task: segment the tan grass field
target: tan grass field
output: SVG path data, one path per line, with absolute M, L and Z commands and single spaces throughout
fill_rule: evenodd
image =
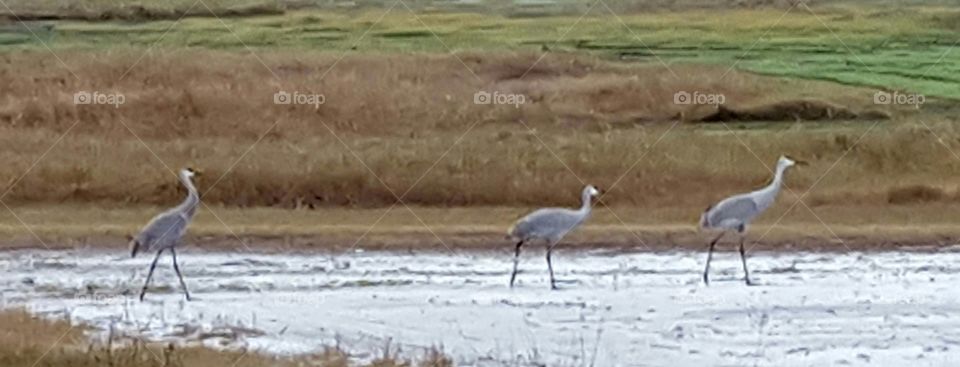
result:
M 587 181 L 609 190 L 609 202 L 652 207 L 703 207 L 723 195 L 759 185 L 769 178 L 771 165 L 781 153 L 809 161 L 812 166 L 792 173 L 788 184 L 803 192 L 817 183 L 809 198 L 812 202 L 888 203 L 891 191 L 919 183 L 946 192 L 936 200 L 951 200 L 955 190 L 949 179 L 960 163 L 950 152 L 960 149 L 957 134 L 947 117 L 904 109 L 887 111 L 893 119 L 844 122 L 757 124 L 688 124 L 679 119 L 712 109 L 672 104 L 675 90 L 692 90 L 724 94 L 731 106 L 752 106 L 817 98 L 853 110 L 873 110 L 871 90 L 745 74 L 716 67 L 676 66 L 679 80 L 661 67 L 614 64 L 582 56 L 550 55 L 534 66 L 535 54 L 436 56 L 350 56 L 338 62 L 336 55 L 264 55 L 269 70 L 253 58 L 215 52 L 185 51 L 174 56 L 148 56 L 137 64 L 136 53 L 68 54 L 63 60 L 83 77 L 76 79 L 56 61 L 41 54 L 4 55 L 8 62 L 27 69 L 0 75 L 0 88 L 8 97 L 0 107 L 2 158 L 7 164 L 0 177 L 5 184 L 5 203 L 64 203 L 169 204 L 182 195 L 171 171 L 190 164 L 207 173 L 198 183 L 206 203 L 243 207 L 317 208 L 327 206 L 386 206 L 401 197 L 405 203 L 430 206 L 503 206 L 565 204 Z M 525 94 L 532 101 L 518 107 L 473 104 L 473 94 L 480 90 Z M 321 107 L 273 104 L 275 91 L 323 92 L 327 100 Z M 124 105 L 74 105 L 71 90 L 124 93 Z M 120 81 L 115 81 L 135 62 L 138 66 Z M 337 72 L 322 76 L 336 62 Z M 473 65 L 471 74 L 459 60 Z M 270 70 L 289 77 L 275 78 Z
M 579 189 L 587 182 L 608 190 L 602 199 L 613 211 L 601 210 L 585 231 L 588 243 L 611 240 L 598 234 L 615 233 L 621 244 L 633 243 L 641 233 L 692 232 L 701 210 L 718 199 L 763 185 L 777 156 L 786 153 L 811 164 L 789 172 L 787 196 L 758 225 L 777 223 L 766 237 L 782 232 L 825 238 L 896 231 L 951 234 L 958 202 L 955 174 L 960 166 L 960 133 L 952 126 L 948 102 L 929 101 L 923 110 L 873 105 L 871 89 L 753 75 L 721 67 L 675 65 L 675 76 L 662 66 L 612 63 L 592 57 L 553 53 L 541 59 L 529 53 L 348 55 L 323 53 L 261 52 L 261 59 L 235 53 L 187 49 L 167 55 L 129 51 L 61 53 L 63 63 L 34 52 L 2 55 L 4 62 L 19 69 L 0 74 L 0 90 L 8 96 L 0 106 L 3 200 L 17 216 L 0 209 L 0 228 L 13 245 L 100 236 L 118 244 L 163 206 L 173 206 L 184 194 L 172 172 L 188 164 L 206 172 L 197 182 L 205 204 L 217 208 L 202 216 L 193 231 L 197 236 L 318 238 L 329 247 L 349 246 L 384 233 L 415 232 L 418 236 L 484 234 L 482 238 L 459 242 L 490 245 L 527 208 L 544 205 L 575 206 Z M 673 104 L 673 94 L 685 90 L 724 94 L 730 106 L 747 108 L 782 103 L 798 106 L 813 101 L 854 113 L 873 111 L 890 119 L 860 118 L 803 122 L 784 110 L 785 121 L 696 124 L 688 120 L 711 113 L 714 107 Z M 118 106 L 73 104 L 73 90 L 124 94 L 126 103 Z M 477 91 L 523 94 L 530 102 L 517 106 L 474 104 Z M 274 92 L 323 93 L 325 104 L 314 106 L 273 104 Z M 414 206 L 423 223 L 401 206 L 376 226 L 372 226 L 386 208 L 400 202 Z M 667 246 L 679 240 L 653 236 L 649 241 Z M 372 227 L 370 237 L 356 238 Z

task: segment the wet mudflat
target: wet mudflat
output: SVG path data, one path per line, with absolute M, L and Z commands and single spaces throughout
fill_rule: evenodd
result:
M 123 251 L 58 251 L 24 250 L 0 253 L 0 290 L 5 307 L 25 305 L 33 312 L 51 317 L 64 317 L 93 326 L 91 337 L 104 338 L 112 327 L 115 336 L 253 349 L 276 354 L 306 353 L 337 343 L 367 359 L 388 345 L 414 355 L 425 348 L 438 347 L 462 365 L 662 366 L 741 365 L 852 365 L 856 366 L 947 365 L 960 361 L 960 252 L 754 253 L 748 259 L 756 286 L 744 286 L 737 253 L 716 253 L 709 288 L 701 283 L 704 252 L 634 253 L 562 250 L 555 254 L 554 262 L 561 289 L 550 292 L 543 253 L 532 249 L 524 255 L 516 289 L 507 287 L 511 262 L 509 252 L 381 252 L 266 254 L 207 252 L 187 248 L 177 254 L 195 301 L 185 303 L 168 257 L 162 258 L 145 303 L 136 300 L 151 258 L 130 259 Z

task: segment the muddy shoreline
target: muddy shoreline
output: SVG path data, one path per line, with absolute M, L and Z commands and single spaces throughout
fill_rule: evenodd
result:
M 253 253 L 315 252 L 332 254 L 364 251 L 446 252 L 455 254 L 461 252 L 511 252 L 514 244 L 500 233 L 472 233 L 444 234 L 424 232 L 384 233 L 375 234 L 293 235 L 284 236 L 268 235 L 209 235 L 189 237 L 182 247 L 190 251 L 233 251 Z M 960 251 L 960 235 L 949 233 L 933 233 L 918 235 L 892 235 L 876 234 L 825 236 L 801 236 L 779 235 L 757 240 L 746 239 L 747 252 L 808 252 L 831 253 L 904 251 L 921 252 Z M 665 252 L 676 251 L 705 251 L 709 234 L 680 231 L 656 233 L 620 233 L 601 235 L 573 235 L 559 244 L 558 251 L 577 250 L 603 250 L 622 253 Z M 128 240 L 123 236 L 108 235 L 65 238 L 20 238 L 0 240 L 0 252 L 27 249 L 58 250 L 90 249 L 128 251 Z M 716 251 L 723 252 L 735 251 L 738 243 L 736 236 L 728 235 L 717 245 Z M 526 246 L 532 249 L 542 249 L 543 244 L 535 243 Z

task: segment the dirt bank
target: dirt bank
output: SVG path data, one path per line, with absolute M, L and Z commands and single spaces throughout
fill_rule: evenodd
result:
M 498 251 L 507 254 L 513 247 L 504 235 L 511 223 L 532 209 L 509 207 L 406 207 L 360 209 L 332 208 L 320 210 L 286 210 L 267 208 L 227 208 L 203 205 L 189 231 L 185 247 L 196 249 L 250 251 L 256 252 L 385 250 Z M 904 248 L 922 250 L 952 246 L 960 237 L 960 227 L 950 214 L 960 212 L 959 205 L 929 202 L 906 205 L 814 206 L 809 210 L 783 197 L 748 230 L 751 251 L 874 251 Z M 127 253 L 127 236 L 135 233 L 163 208 L 53 205 L 0 208 L 0 248 L 105 248 Z M 696 219 L 700 210 L 692 208 L 659 208 L 598 206 L 585 226 L 565 238 L 560 249 L 601 248 L 617 251 L 637 251 L 704 250 L 710 234 L 698 232 Z M 737 240 L 729 235 L 718 248 L 723 251 L 734 250 Z
M 340 253 L 358 251 L 432 251 L 449 253 L 496 251 L 506 254 L 513 250 L 513 243 L 504 239 L 502 234 L 491 232 L 445 231 L 441 233 L 422 231 L 406 231 L 393 233 L 381 231 L 361 238 L 362 234 L 266 236 L 248 235 L 214 235 L 188 238 L 184 247 L 209 251 L 229 250 L 254 253 L 277 253 L 295 251 Z M 960 228 L 926 231 L 922 234 L 905 234 L 917 229 L 860 235 L 814 236 L 797 235 L 791 236 L 778 235 L 756 240 L 748 236 L 746 246 L 752 251 L 787 252 L 865 252 L 898 250 L 919 251 L 937 251 L 960 244 Z M 573 236 L 563 241 L 557 251 L 593 249 L 603 249 L 618 252 L 665 252 L 682 250 L 706 251 L 707 234 L 695 233 L 688 229 L 660 232 L 607 231 L 600 235 L 595 228 Z M 65 250 L 83 248 L 111 249 L 124 254 L 129 252 L 127 239 L 122 236 L 86 236 L 68 239 L 47 238 L 42 241 L 27 237 L 0 241 L 0 250 L 38 249 Z M 733 236 L 729 236 L 717 246 L 717 251 L 736 251 L 738 241 Z M 542 244 L 530 244 L 530 248 L 541 249 Z

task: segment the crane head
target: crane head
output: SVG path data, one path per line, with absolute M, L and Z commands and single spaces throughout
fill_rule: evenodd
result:
M 807 165 L 807 162 L 795 159 L 786 155 L 780 157 L 777 165 L 783 168 L 791 167 L 795 165 L 799 166 L 803 166 Z
M 200 176 L 202 173 L 198 170 L 191 167 L 185 167 L 181 172 L 182 175 L 186 177 L 191 178 L 196 176 Z
M 599 196 L 602 192 L 602 191 L 592 185 L 587 185 L 589 186 L 585 187 L 584 192 L 590 196 L 593 197 Z

